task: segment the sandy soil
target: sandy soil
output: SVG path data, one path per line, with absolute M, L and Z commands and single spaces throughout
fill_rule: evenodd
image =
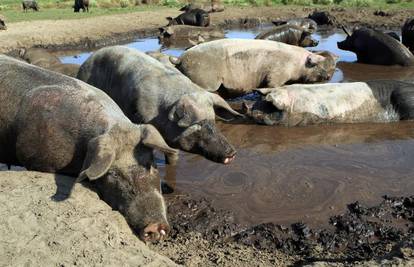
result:
M 105 202 L 101 201 L 95 192 L 79 184 L 75 185 L 69 198 L 68 194 L 73 185 L 73 178 L 35 172 L 13 171 L 0 171 L 0 266 L 130 266 L 176 266 L 172 261 L 152 251 L 132 233 L 124 218 L 117 212 L 112 210 Z
M 62 20 L 54 21 L 50 20 L 12 23 L 8 24 L 8 31 L 0 31 L 0 53 L 5 53 L 20 48 L 27 48 L 35 46 L 58 49 L 65 48 L 73 49 L 98 47 L 126 41 L 141 36 L 153 35 L 157 33 L 157 28 L 166 24 L 165 17 L 178 15 L 180 12 L 175 9 L 162 9 L 158 11 L 138 12 L 134 13 L 105 16 L 74 20 Z M 267 22 L 285 18 L 306 16 L 315 9 L 307 7 L 302 8 L 280 7 L 255 7 L 237 8 L 228 8 L 223 12 L 211 14 L 212 24 L 221 27 L 241 26 Z M 375 16 L 373 9 L 340 9 L 329 10 L 338 20 L 338 22 L 350 25 L 358 24 L 386 28 L 400 27 L 405 19 L 414 15 L 414 10 L 389 11 L 391 16 L 385 17 Z

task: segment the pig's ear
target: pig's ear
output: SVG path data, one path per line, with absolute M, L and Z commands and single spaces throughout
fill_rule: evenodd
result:
M 95 180 L 103 176 L 107 172 L 114 161 L 116 156 L 111 144 L 112 144 L 111 138 L 108 134 L 104 134 L 89 141 L 86 156 L 84 160 L 82 171 L 78 176 L 77 181 L 81 181 L 87 178 L 90 180 Z
M 243 118 L 244 116 L 231 108 L 230 106 L 223 98 L 216 94 L 208 92 L 213 103 L 213 105 L 216 117 L 222 120 L 226 121 L 230 121 L 235 119 L 238 117 Z
M 319 63 L 324 61 L 325 59 L 324 57 L 313 53 L 306 58 L 306 62 L 305 65 L 307 68 L 311 68 L 316 66 Z
M 178 157 L 178 150 L 171 148 L 165 141 L 159 132 L 154 126 L 147 124 L 139 126 L 141 130 L 141 143 L 148 147 L 159 150 L 165 154 L 170 164 L 174 164 L 177 161 Z
M 179 100 L 177 101 L 171 109 L 168 116 L 169 120 L 177 122 L 179 127 L 186 128 L 203 118 L 202 112 L 195 102 L 190 97 L 184 96 Z

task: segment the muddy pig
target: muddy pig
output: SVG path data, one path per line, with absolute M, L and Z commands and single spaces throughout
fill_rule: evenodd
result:
M 177 68 L 194 82 L 203 88 L 209 91 L 216 91 L 220 88 L 228 94 L 233 96 L 246 94 L 251 92 L 255 88 L 280 86 L 288 82 L 300 82 L 309 83 L 325 81 L 330 79 L 335 71 L 336 61 L 337 57 L 329 52 L 325 52 L 313 53 L 303 48 L 273 41 L 263 40 L 231 39 L 222 39 L 201 44 L 191 48 L 183 53 L 176 62 Z
M 303 126 L 311 124 L 330 123 L 348 123 L 389 122 L 401 120 L 412 120 L 414 116 L 414 84 L 391 80 L 379 80 L 375 81 L 347 83 L 333 83 L 309 85 L 303 84 L 295 84 L 277 88 L 259 89 L 257 90 L 266 96 L 261 100 L 245 105 L 245 111 L 248 116 L 254 119 L 257 123 L 271 125 L 298 126 Z
M 208 159 L 219 163 L 228 164 L 235 158 L 236 151 L 223 134 L 218 129 L 215 124 L 215 116 L 227 120 L 242 116 L 232 109 L 220 96 L 206 91 L 195 84 L 181 73 L 166 66 L 157 60 L 134 49 L 121 46 L 114 46 L 101 49 L 94 53 L 81 67 L 77 78 L 101 89 L 114 99 L 132 121 L 138 123 L 151 123 L 160 131 L 167 142 L 170 146 L 201 155 Z
M 318 41 L 311 39 L 311 33 L 298 26 L 288 25 L 284 25 L 278 26 L 258 34 L 254 39 L 258 39 L 276 41 L 292 45 L 303 47 L 313 47 L 318 45 Z
M 157 240 L 165 237 L 169 229 L 164 201 L 159 191 L 159 179 L 154 161 L 153 149 L 160 150 L 173 160 L 177 158 L 177 151 L 169 147 L 156 129 L 150 125 L 139 125 L 133 124 L 111 98 L 100 90 L 80 81 L 0 54 L 0 97 L 7 100 L 0 103 L 0 163 L 24 166 L 30 170 L 63 174 L 77 177 L 78 181 L 88 179 L 94 182 L 101 197 L 115 209 L 120 211 L 134 230 L 137 230 L 143 240 Z

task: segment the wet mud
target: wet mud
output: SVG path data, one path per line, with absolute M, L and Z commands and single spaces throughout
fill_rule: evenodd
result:
M 381 261 L 390 260 L 397 257 L 404 261 L 402 266 L 408 266 L 413 263 L 414 250 L 414 197 L 392 197 L 384 196 L 380 204 L 370 207 L 365 206 L 358 202 L 349 204 L 345 213 L 330 217 L 327 221 L 330 226 L 314 228 L 302 222 L 298 222 L 287 226 L 270 223 L 258 224 L 249 227 L 236 222 L 234 213 L 214 208 L 208 200 L 191 198 L 187 196 L 178 196 L 169 199 L 169 208 L 170 220 L 173 226 L 169 239 L 150 247 L 180 264 L 195 266 L 213 266 L 217 264 L 224 266 L 302 266 L 313 262 L 342 263 L 351 264 L 373 260 L 382 266 Z M 181 250 L 176 248 L 182 244 Z

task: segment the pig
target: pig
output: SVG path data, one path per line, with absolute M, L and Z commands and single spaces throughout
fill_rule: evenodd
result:
M 224 5 L 218 1 L 211 1 L 211 3 L 199 4 L 201 3 L 191 3 L 186 5 L 179 9 L 179 11 L 183 11 L 187 12 L 196 9 L 201 9 L 209 13 L 217 12 L 221 12 L 224 11 Z
M 251 103 L 246 103 L 244 107 L 244 112 L 257 123 L 269 125 L 298 126 L 303 126 L 312 124 L 331 123 L 352 123 L 375 122 L 389 122 L 401 120 L 410 120 L 414 118 L 414 84 L 391 80 L 376 80 L 376 81 L 345 83 L 316 84 L 312 85 L 298 84 L 284 86 L 276 88 L 258 89 L 258 91 L 265 95 L 263 98 Z
M 5 20 L 1 15 L 0 18 L 0 30 L 7 30 L 7 26 L 6 25 Z
M 351 35 L 344 26 L 343 29 L 347 35 L 345 40 L 337 43 L 338 48 L 344 50 L 354 52 L 357 56 L 358 62 L 362 63 L 378 65 L 393 65 L 410 66 L 414 65 L 414 56 L 407 48 L 394 38 L 380 31 L 366 28 L 355 29 Z
M 201 44 L 191 48 L 183 53 L 176 62 L 177 68 L 194 82 L 208 91 L 217 91 L 219 88 L 224 90 L 229 96 L 234 96 L 246 94 L 252 92 L 255 88 L 280 86 L 288 82 L 300 82 L 309 83 L 325 81 L 330 79 L 334 73 L 337 57 L 331 53 L 327 52 L 313 53 L 303 48 L 272 41 L 264 40 L 230 39 L 222 39 Z
M 20 49 L 19 54 L 20 58 L 31 64 L 44 68 L 57 72 L 73 77 L 77 75 L 80 65 L 76 64 L 65 64 L 61 63 L 60 59 L 54 55 L 50 53 L 45 49 L 41 48 L 32 48 L 28 49 Z
M 81 8 L 83 11 L 84 12 L 89 12 L 89 0 L 75 0 L 73 8 L 74 8 L 74 12 L 79 12 Z
M 297 26 L 302 28 L 307 31 L 311 33 L 315 33 L 317 29 L 317 23 L 313 20 L 309 18 L 293 18 L 295 19 L 284 20 L 272 21 L 273 24 L 277 26 L 286 25 Z
M 175 18 L 169 17 L 165 18 L 169 21 L 167 26 L 176 25 L 187 25 L 205 27 L 209 26 L 210 22 L 210 18 L 209 13 L 201 9 L 193 9 L 191 10 L 181 14 Z
M 412 52 L 414 52 L 414 19 L 410 18 L 412 19 L 407 19 L 402 27 L 401 31 L 402 37 L 402 43 Z
M 180 73 L 166 66 L 157 60 L 137 50 L 121 46 L 102 48 L 96 52 L 81 66 L 77 78 L 103 90 L 117 103 L 128 117 L 135 123 L 149 123 L 155 126 L 161 133 L 170 146 L 189 152 L 199 154 L 210 160 L 228 165 L 235 157 L 236 151 L 233 147 L 215 126 L 215 116 L 228 120 L 235 119 L 241 115 L 232 109 L 220 96 L 206 91 L 194 84 L 186 77 Z
M 22 7 L 24 12 L 26 12 L 29 10 L 27 9 L 32 9 L 34 11 L 39 11 L 39 9 L 38 4 L 36 0 L 23 0 L 22 3 Z
M 308 18 L 311 19 L 317 23 L 317 25 L 318 25 L 337 26 L 339 24 L 334 16 L 332 15 L 327 11 L 319 11 L 315 10 L 313 13 L 308 15 Z
M 177 151 L 168 146 L 158 131 L 151 125 L 139 125 L 133 124 L 111 98 L 100 90 L 73 78 L 43 69 L 0 54 L 0 98 L 8 100 L 0 102 L 0 162 L 10 165 L 19 165 L 31 170 L 63 174 L 77 177 L 78 182 L 87 179 L 92 180 L 103 200 L 122 213 L 131 226 L 143 240 L 150 241 L 164 238 L 169 230 L 164 200 L 159 191 L 159 178 L 154 161 L 153 149 L 156 149 L 164 153 L 173 160 L 177 158 Z
M 224 31 L 218 28 L 212 27 L 200 27 L 184 25 L 173 25 L 159 28 L 159 39 L 163 46 L 168 47 L 190 47 L 197 43 L 201 43 L 207 41 L 226 37 L 225 36 Z
M 313 47 L 318 45 L 318 41 L 312 39 L 310 35 L 311 33 L 298 26 L 295 26 L 286 24 L 272 28 L 257 35 L 255 39 L 269 40 L 276 41 L 292 45 L 303 47 Z

